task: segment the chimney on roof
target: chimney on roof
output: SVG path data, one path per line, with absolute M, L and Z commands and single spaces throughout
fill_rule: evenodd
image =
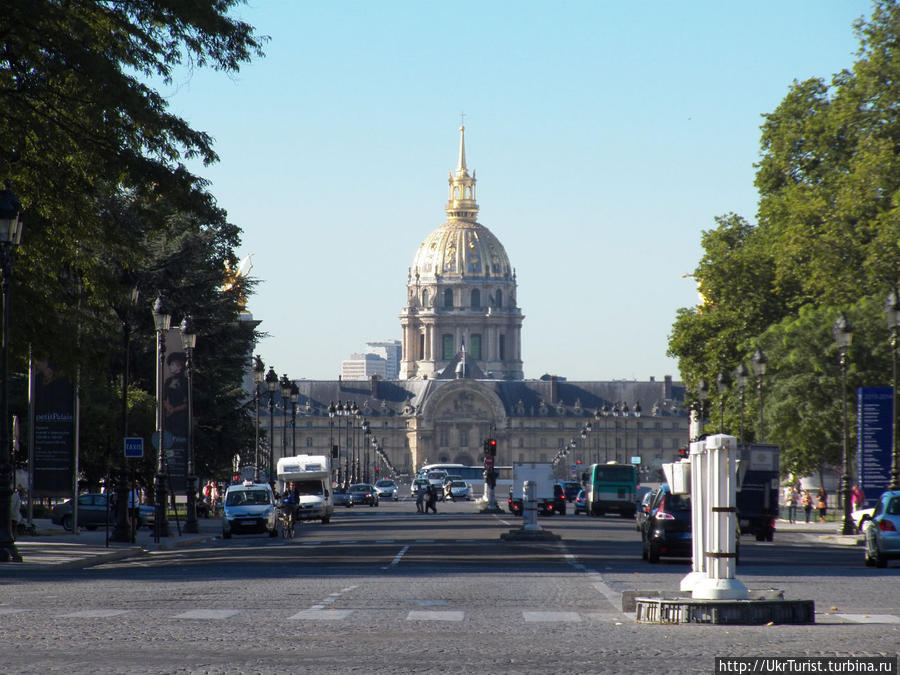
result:
M 372 374 L 370 381 L 370 396 L 377 399 L 378 397 L 378 374 Z
M 667 374 L 664 378 L 664 393 L 663 398 L 666 400 L 672 400 L 672 376 Z
M 554 375 L 550 375 L 550 403 L 555 406 L 558 402 L 558 378 Z

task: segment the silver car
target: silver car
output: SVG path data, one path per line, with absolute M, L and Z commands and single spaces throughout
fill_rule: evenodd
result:
M 272 537 L 278 536 L 274 495 L 269 484 L 246 481 L 242 484 L 229 485 L 225 494 L 223 521 L 223 538 L 228 539 L 234 534 L 241 533 L 260 533 L 267 532 Z
M 900 559 L 900 491 L 887 491 L 880 496 L 874 508 L 870 524 L 864 529 L 865 539 L 865 565 L 883 568 L 887 566 L 887 561 L 891 559 Z
M 378 495 L 379 499 L 390 499 L 395 501 L 399 499 L 399 487 L 396 482 L 390 479 L 380 479 L 374 483 L 375 490 Z

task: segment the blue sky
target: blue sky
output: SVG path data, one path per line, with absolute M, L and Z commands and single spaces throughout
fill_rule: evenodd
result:
M 666 356 L 667 339 L 677 310 L 697 302 L 690 274 L 701 256 L 700 237 L 717 216 L 733 211 L 755 223 L 757 196 L 753 183 L 762 114 L 774 110 L 795 78 L 824 77 L 852 66 L 858 46 L 851 22 L 872 11 L 869 0 L 758 0 L 750 4 L 713 1 L 624 3 L 603 1 L 446 3 L 383 1 L 252 0 L 233 13 L 271 37 L 263 57 L 231 77 L 210 71 L 180 72 L 172 86 L 162 88 L 172 111 L 213 136 L 220 163 L 193 169 L 211 181 L 210 190 L 244 234 L 238 255 L 254 254 L 252 275 L 260 281 L 247 307 L 269 335 L 257 345 L 264 362 L 292 378 L 337 379 L 341 361 L 369 341 L 400 338 L 399 314 L 405 302 L 407 272 L 419 243 L 445 220 L 448 170 L 455 168 L 460 113 L 465 113 L 467 162 L 478 178 L 479 221 L 500 238 L 518 275 L 518 302 L 524 314 L 523 359 L 527 379 L 551 373 L 577 380 L 640 379 L 679 374 L 676 362 Z

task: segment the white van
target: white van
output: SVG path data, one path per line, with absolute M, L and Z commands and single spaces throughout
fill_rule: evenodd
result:
M 334 511 L 331 474 L 330 459 L 327 455 L 299 455 L 297 456 L 280 458 L 277 463 L 277 476 L 280 483 L 281 494 L 290 489 L 291 481 L 298 495 L 297 518 L 305 520 L 320 519 L 322 523 L 328 523 Z

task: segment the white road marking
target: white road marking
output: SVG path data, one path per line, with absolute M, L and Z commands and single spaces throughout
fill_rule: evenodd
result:
M 866 614 L 833 614 L 832 616 L 857 623 L 897 624 L 900 623 L 900 617 L 892 615 Z
M 390 564 L 386 566 L 381 567 L 382 570 L 386 570 L 398 565 L 404 555 L 409 549 L 409 545 L 402 548 L 394 558 Z
M 522 611 L 523 618 L 527 622 L 580 622 L 582 617 L 576 612 L 564 612 L 542 611 Z
M 11 608 L 0 608 L 0 615 L 13 614 L 28 611 L 24 609 Z
M 84 610 L 60 615 L 61 617 L 70 618 L 103 618 L 117 616 L 128 612 L 130 610 L 98 609 L 92 610 Z
M 327 620 L 343 620 L 350 616 L 354 610 L 318 609 L 313 608 L 299 612 L 287 618 L 290 620 L 310 620 L 314 621 Z
M 464 611 L 442 611 L 432 610 L 428 611 L 416 610 L 410 610 L 407 616 L 407 621 L 448 621 L 459 622 L 463 620 L 465 616 Z
M 240 610 L 224 609 L 196 609 L 184 612 L 173 617 L 179 619 L 224 619 L 238 614 Z

